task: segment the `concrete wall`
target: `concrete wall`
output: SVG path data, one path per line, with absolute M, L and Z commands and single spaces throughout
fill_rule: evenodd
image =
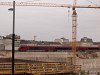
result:
M 5 48 L 4 44 L 0 44 L 0 50 L 5 50 Z

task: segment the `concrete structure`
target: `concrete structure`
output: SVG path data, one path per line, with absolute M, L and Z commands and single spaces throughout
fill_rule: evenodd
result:
M 12 40 L 10 39 L 3 39 L 1 40 L 5 47 L 5 50 L 12 50 Z M 20 45 L 20 40 L 16 39 L 15 42 L 15 50 L 19 50 L 18 49 Z
M 5 48 L 4 44 L 0 44 L 0 50 L 5 50 Z
M 97 52 L 97 53 L 99 57 L 98 58 L 90 59 L 79 59 L 78 57 L 76 61 L 78 65 L 82 65 L 81 66 L 82 71 L 86 74 L 83 75 L 100 75 L 97 73 L 100 73 L 100 52 Z
M 67 57 L 72 57 L 72 53 L 70 52 L 15 52 L 15 58 L 18 59 L 33 60 L 37 61 L 52 62 L 67 62 Z M 82 59 L 78 57 L 76 57 L 76 63 L 77 65 L 81 65 L 81 70 L 86 73 L 90 72 L 88 73 L 90 74 L 83 74 L 86 75 L 97 75 L 98 72 L 100 72 L 100 56 L 100 52 L 96 52 L 96 53 L 99 57 L 98 58 L 94 58 L 90 59 L 92 58 L 86 59 Z M 1 56 L 2 54 L 5 55 L 4 57 L 11 57 L 11 52 L 7 52 L 4 51 L 0 52 Z M 6 55 L 5 54 L 6 52 Z

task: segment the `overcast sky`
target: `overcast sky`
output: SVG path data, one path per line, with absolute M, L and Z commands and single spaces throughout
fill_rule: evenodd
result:
M 17 5 L 16 10 L 16 31 L 15 31 L 17 35 L 20 35 L 22 39 L 31 39 L 35 38 L 33 37 L 34 35 L 37 36 L 36 40 L 47 40 L 51 41 L 55 39 L 55 38 L 59 38 L 64 37 L 70 40 L 71 40 L 72 32 L 72 20 L 71 22 L 72 16 L 72 10 L 67 8 L 51 7 L 25 7 L 22 6 L 18 7 Z M 94 42 L 95 41 L 99 41 L 100 43 L 100 9 L 86 9 L 80 8 L 82 9 L 77 9 L 78 19 L 77 24 L 78 22 L 77 33 L 77 40 L 79 40 L 83 37 L 85 37 L 92 38 Z M 11 7 L 12 6 L 0 6 L 0 35 L 4 36 L 12 33 L 12 12 L 7 10 Z M 70 0 L 15 0 L 16 2 L 19 1 L 36 2 L 53 3 L 57 3 L 72 4 L 73 2 L 73 0 L 72 1 Z M 100 1 L 98 0 L 78 0 L 78 5 L 89 5 L 92 3 L 87 1 L 92 1 L 94 4 L 99 5 Z M 12 0 L 0 0 L 0 2 L 9 1 L 14 1 Z M 70 11 L 68 14 L 68 10 Z

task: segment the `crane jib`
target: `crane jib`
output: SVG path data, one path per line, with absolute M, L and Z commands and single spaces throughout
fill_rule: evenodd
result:
M 61 7 L 74 8 L 100 8 L 100 6 L 92 5 L 76 5 L 64 4 L 50 3 L 31 3 L 21 2 L 17 2 L 16 1 L 15 6 L 35 6 L 48 7 Z M 1 5 L 6 6 L 13 6 L 13 3 L 11 2 L 0 2 L 0 6 L 3 6 Z

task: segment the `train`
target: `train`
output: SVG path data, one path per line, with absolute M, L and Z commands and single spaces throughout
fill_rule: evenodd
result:
M 37 45 L 31 46 L 23 45 L 19 47 L 18 51 L 25 52 L 29 51 L 38 52 L 58 52 L 67 51 L 71 51 L 72 50 L 72 46 L 68 46 L 58 45 L 60 46 L 52 45 Z M 75 50 L 80 51 L 93 50 L 100 50 L 100 47 L 96 46 L 98 47 L 90 46 L 77 46 L 77 49 Z

